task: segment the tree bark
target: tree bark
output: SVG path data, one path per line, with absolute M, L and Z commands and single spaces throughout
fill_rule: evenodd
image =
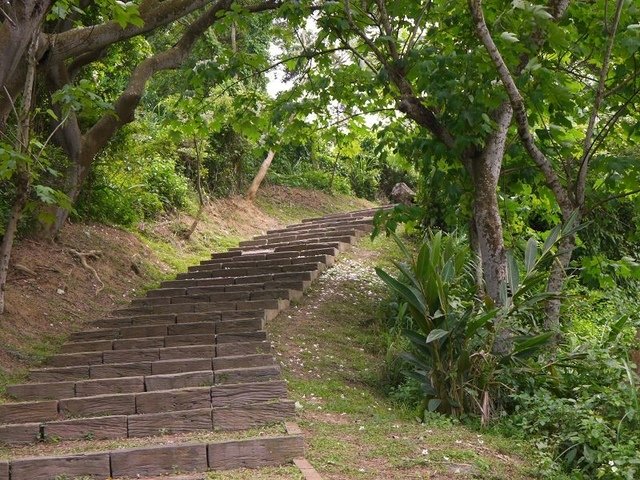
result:
M 476 227 L 486 291 L 487 295 L 497 304 L 501 304 L 502 300 L 500 294 L 501 288 L 506 279 L 506 254 L 504 246 L 502 225 L 498 201 L 497 190 L 508 130 L 512 117 L 512 110 L 510 105 L 507 101 L 497 111 L 494 119 L 497 125 L 496 129 L 486 140 L 485 147 L 480 156 L 471 162 L 471 173 L 474 185 L 474 220 Z
M 185 234 L 185 239 L 189 240 L 191 236 L 194 232 L 201 218 L 202 213 L 204 209 L 205 202 L 202 188 L 201 177 L 201 154 L 200 149 L 198 144 L 198 140 L 194 135 L 194 146 L 196 154 L 196 185 L 199 202 L 199 207 L 196 216 L 189 229 Z
M 270 149 L 266 157 L 263 161 L 247 192 L 246 197 L 249 201 L 253 202 L 255 199 L 259 188 L 266 175 L 274 157 L 276 153 Z
M 17 167 L 14 177 L 15 181 L 16 194 L 0 247 L 0 314 L 4 314 L 6 283 L 12 250 L 18 225 L 23 212 L 28 200 L 31 181 L 31 176 L 28 165 L 26 163 Z M 28 65 L 23 94 L 23 103 L 20 117 L 16 119 L 18 129 L 15 150 L 24 155 L 30 155 L 30 133 L 31 129 L 30 120 L 32 105 L 36 64 L 35 54 L 38 47 L 38 27 L 31 34 L 31 42 L 28 52 Z
M 20 65 L 26 57 L 27 51 L 32 43 L 34 33 L 39 33 L 40 27 L 52 3 L 50 0 L 24 0 L 12 2 L 2 2 L 0 17 L 5 17 L 0 25 L 0 95 L 3 101 L 12 103 L 13 99 L 6 98 L 4 88 L 9 85 Z

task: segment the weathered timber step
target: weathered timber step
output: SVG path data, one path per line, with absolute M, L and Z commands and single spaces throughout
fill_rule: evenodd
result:
M 247 275 L 235 277 L 208 277 L 202 274 L 201 275 L 187 278 L 178 278 L 175 280 L 161 282 L 161 288 L 169 288 L 195 286 L 222 286 L 229 287 L 233 286 L 235 290 L 241 290 L 240 284 L 249 289 L 249 285 L 264 284 L 268 287 L 264 289 L 277 289 L 281 288 L 300 289 L 299 285 L 304 282 L 310 282 L 316 279 L 319 272 L 315 271 L 306 271 L 302 272 L 285 272 L 255 275 Z
M 215 373 L 222 370 L 269 366 L 275 364 L 274 356 L 267 354 L 250 354 L 227 357 L 214 357 L 150 362 L 136 362 L 120 364 L 115 367 L 125 372 L 137 369 L 144 374 L 121 377 L 106 377 L 95 379 L 36 383 L 16 384 L 7 386 L 7 395 L 14 399 L 23 401 L 47 399 L 55 399 L 91 396 L 112 393 L 130 393 L 159 390 L 165 390 L 170 388 L 185 388 L 191 386 L 199 386 L 203 378 L 209 379 L 208 371 Z
M 326 221 L 336 219 L 349 219 L 361 217 L 373 217 L 377 212 L 387 210 L 391 210 L 396 206 L 393 204 L 386 205 L 380 206 L 364 209 L 354 211 L 337 213 L 324 215 L 320 217 L 306 218 L 301 221 L 303 224 L 308 223 L 312 223 L 320 221 Z
M 187 313 L 208 312 L 216 312 L 240 310 L 255 310 L 282 309 L 288 307 L 288 300 L 280 299 L 264 299 L 262 300 L 220 301 L 207 302 L 166 304 L 156 305 L 136 306 L 115 310 L 113 313 L 117 315 L 121 314 L 125 316 L 139 314 Z
M 276 264 L 258 267 L 236 267 L 221 269 L 196 268 L 190 269 L 186 272 L 179 274 L 175 277 L 179 279 L 192 278 L 231 278 L 253 276 L 267 274 L 305 272 L 325 269 L 326 265 L 321 262 L 309 262 L 305 263 L 282 265 Z
M 161 314 L 155 314 L 151 313 L 123 315 L 115 317 L 107 317 L 99 319 L 93 322 L 94 328 L 119 328 L 133 326 L 138 326 L 181 323 L 192 323 L 202 321 L 224 321 L 239 320 L 255 318 L 269 319 L 266 310 L 259 309 L 257 310 L 230 310 L 214 311 L 202 313 L 187 313 L 177 314 L 173 313 Z
M 208 297 L 212 299 L 214 295 L 219 295 L 223 292 L 208 291 L 217 289 L 214 287 L 191 287 L 189 288 L 183 288 L 163 289 L 164 296 L 159 294 L 153 296 L 136 299 L 138 301 L 132 302 L 132 306 L 159 305 L 196 302 L 201 302 Z M 250 296 L 252 300 L 284 299 L 285 300 L 299 300 L 303 294 L 303 290 L 296 290 L 288 288 L 270 290 L 239 290 L 236 292 L 230 292 L 234 295 Z
M 161 336 L 124 338 L 115 340 L 103 340 L 63 344 L 62 353 L 77 353 L 100 352 L 104 354 L 111 351 L 134 350 L 157 348 L 164 348 L 197 345 L 210 345 L 267 340 L 267 333 L 263 330 L 256 331 L 217 333 L 183 333 L 175 332 L 169 335 Z M 162 326 L 143 327 L 150 330 L 154 329 L 167 328 Z M 183 324 L 175 327 L 187 326 L 193 331 L 192 324 Z
M 322 254 L 324 255 L 316 255 L 281 259 L 245 260 L 239 260 L 233 263 L 211 262 L 189 267 L 187 271 L 210 271 L 214 270 L 221 271 L 227 271 L 233 268 L 260 268 L 276 266 L 277 267 L 287 267 L 294 265 L 318 263 L 322 263 L 328 266 L 332 266 L 334 262 L 335 257 L 331 255 Z
M 278 235 L 284 235 L 296 233 L 311 233 L 324 231 L 329 232 L 339 231 L 345 228 L 350 228 L 359 230 L 365 233 L 369 233 L 373 228 L 372 221 L 372 217 L 362 217 L 354 220 L 340 220 L 314 223 L 296 224 L 285 228 L 269 230 L 267 231 L 266 236 Z
M 180 443 L 79 454 L 72 454 L 55 457 L 31 457 L 15 458 L 4 462 L 0 461 L 0 480 L 50 480 L 56 478 L 120 478 L 195 472 L 204 472 L 208 470 L 224 470 L 247 467 L 254 468 L 284 464 L 304 455 L 304 441 L 301 435 L 287 435 L 283 436 L 254 438 L 235 441 Z
M 61 358 L 70 363 L 75 360 L 84 363 L 64 366 L 34 369 L 30 370 L 29 378 L 31 382 L 51 382 L 146 375 L 152 375 L 152 365 L 156 362 L 169 362 L 179 360 L 206 358 L 232 358 L 242 355 L 269 354 L 271 349 L 270 343 L 265 341 L 252 341 L 248 342 L 209 345 L 191 345 L 182 347 L 158 348 L 124 351 L 100 352 L 93 352 L 78 354 L 59 355 L 53 358 Z M 92 360 L 89 355 L 95 355 Z
M 215 374 L 211 371 L 200 372 L 192 377 L 205 386 L 191 386 L 166 390 L 155 390 L 143 392 L 116 393 L 38 401 L 0 404 L 0 425 L 41 422 L 73 418 L 112 415 L 128 415 L 160 412 L 192 408 L 194 404 L 201 408 L 220 407 L 213 391 L 229 384 L 243 384 L 245 391 L 251 392 L 257 383 L 279 382 L 280 369 L 278 365 L 267 366 L 218 370 Z M 185 405 L 187 408 L 177 408 L 176 405 Z M 176 383 L 176 376 L 170 380 Z M 161 382 L 154 386 L 163 386 Z M 280 398 L 286 397 L 286 392 Z M 169 381 L 167 386 L 172 386 Z
M 333 247 L 315 246 L 309 249 L 296 251 L 266 252 L 254 251 L 237 253 L 239 252 L 234 251 L 237 255 L 231 257 L 227 256 L 221 257 L 217 256 L 221 254 L 212 254 L 211 259 L 201 261 L 200 265 L 211 264 L 217 264 L 225 266 L 235 264 L 236 262 L 253 261 L 278 260 L 287 260 L 292 261 L 297 259 L 301 263 L 306 263 L 302 260 L 309 257 L 326 255 L 335 257 L 339 252 L 337 248 Z
M 342 244 L 338 247 L 342 252 L 351 245 L 355 244 L 358 238 L 354 235 L 338 235 L 332 236 L 318 237 L 310 239 L 296 240 L 277 242 L 268 245 L 260 244 L 251 244 L 232 248 L 229 250 L 239 250 L 246 251 L 268 249 L 294 250 L 298 247 L 305 249 L 319 245 L 326 244 Z
M 295 414 L 295 406 L 293 401 L 279 397 L 284 389 L 277 385 L 264 384 L 250 392 L 253 397 L 245 397 L 242 402 L 224 405 L 224 397 L 214 405 L 212 401 L 195 389 L 176 392 L 158 392 L 146 399 L 140 399 L 140 406 L 136 406 L 137 412 L 130 414 L 118 414 L 16 424 L 0 425 L 0 444 L 9 446 L 34 443 L 40 441 L 102 440 L 188 433 L 200 431 L 229 431 L 247 429 L 280 422 L 292 418 Z
M 167 323 L 150 325 L 131 326 L 112 329 L 106 328 L 76 332 L 71 335 L 69 342 L 111 341 L 118 339 L 126 339 L 143 337 L 194 334 L 215 334 L 263 330 L 265 322 L 263 318 L 248 318 L 242 319 L 222 321 L 214 320 L 205 320 L 198 322 Z M 102 350 L 109 350 L 114 348 L 110 347 Z M 76 345 L 73 343 L 69 343 L 66 345 Z
M 218 289 L 209 291 L 236 291 L 260 289 L 287 289 L 304 291 L 311 285 L 311 279 L 301 278 L 297 278 L 273 279 L 272 276 L 264 276 L 267 280 L 242 281 L 235 283 L 226 283 L 231 279 L 223 279 L 219 278 L 213 279 L 194 279 L 165 281 L 161 283 L 161 287 L 156 291 L 161 297 L 166 289 L 197 287 L 205 287 L 209 289 Z M 296 276 L 300 276 L 299 272 Z M 308 275 L 304 272 L 304 276 Z
M 347 231 L 358 231 L 358 235 L 364 235 L 370 232 L 373 228 L 370 221 L 363 221 L 365 222 L 348 224 L 341 226 L 333 226 L 319 225 L 321 226 L 298 225 L 294 228 L 289 228 L 269 231 L 264 235 L 253 237 L 257 240 L 282 238 L 290 236 L 296 236 L 299 238 L 304 235 L 327 234 L 341 233 Z
M 254 290 L 238 290 L 234 292 L 207 292 L 205 287 L 194 287 L 187 289 L 176 289 L 175 293 L 164 296 L 158 295 L 147 297 L 139 298 L 132 301 L 131 305 L 135 307 L 187 303 L 194 303 L 224 301 L 247 301 L 280 299 L 287 300 L 297 300 L 301 298 L 303 293 L 301 290 L 284 289 Z
M 361 230 L 350 228 L 346 228 L 327 232 L 320 230 L 315 232 L 305 233 L 299 233 L 291 232 L 290 234 L 268 235 L 261 238 L 256 238 L 252 240 L 241 241 L 239 244 L 240 247 L 251 247 L 260 246 L 268 248 L 273 245 L 282 245 L 294 242 L 305 242 L 312 243 L 321 242 L 327 239 L 331 239 L 353 237 L 359 238 L 365 233 Z
M 316 279 L 318 275 L 318 271 L 312 269 L 311 271 L 291 272 L 284 272 L 250 275 L 243 275 L 235 277 L 210 277 L 206 275 L 209 272 L 190 272 L 178 275 L 177 280 L 163 282 L 161 286 L 181 286 L 188 285 L 193 286 L 197 285 L 202 286 L 229 285 L 254 284 L 259 283 L 270 283 L 273 288 L 287 288 L 285 287 L 275 287 L 280 282 L 297 282 L 312 281 Z M 195 279 L 203 282 L 194 284 Z

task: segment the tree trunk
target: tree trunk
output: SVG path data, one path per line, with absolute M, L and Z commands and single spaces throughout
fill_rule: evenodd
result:
M 266 175 L 274 157 L 276 153 L 270 149 L 266 157 L 263 161 L 247 192 L 246 196 L 247 200 L 253 202 L 257 194 L 259 188 Z
M 205 203 L 202 189 L 201 178 L 201 156 L 200 149 L 198 145 L 198 140 L 194 136 L 194 145 L 196 153 L 196 186 L 198 195 L 199 203 L 199 207 L 196 216 L 189 229 L 185 234 L 185 239 L 189 240 L 191 236 L 194 232 L 201 218 Z
M 484 279 L 482 267 L 482 255 L 479 242 L 477 228 L 474 215 L 469 222 L 469 242 L 471 250 L 475 257 L 475 263 L 474 274 L 477 292 L 476 295 L 479 300 L 483 299 L 486 294 L 484 286 Z
M 480 253 L 486 293 L 497 306 L 503 302 L 500 293 L 502 286 L 506 279 L 506 252 L 504 246 L 502 226 L 498 202 L 497 189 L 505 147 L 507 133 L 512 117 L 512 110 L 509 103 L 505 103 L 496 111 L 495 118 L 497 129 L 488 137 L 481 155 L 470 162 L 471 171 L 474 187 L 474 198 L 473 213 Z
M 30 185 L 28 173 L 22 176 L 16 183 L 16 196 L 7 224 L 0 247 L 0 315 L 4 313 L 5 303 L 5 295 L 6 283 L 12 249 L 18 224 L 28 199 L 29 184 Z
M 558 294 L 562 291 L 566 277 L 566 271 L 569 266 L 576 243 L 575 235 L 570 235 L 561 239 L 558 246 L 558 252 L 552 266 L 547 284 L 547 290 L 549 293 Z M 548 300 L 545 309 L 546 316 L 544 322 L 544 326 L 545 330 L 555 332 L 556 340 L 560 332 L 560 312 L 562 300 L 558 297 Z M 567 217 L 563 220 L 567 221 Z
M 10 90 L 10 84 L 16 84 L 16 79 L 21 69 L 24 75 L 27 54 L 27 50 L 32 42 L 34 35 L 40 35 L 40 26 L 52 3 L 50 0 L 24 0 L 15 2 L 3 2 L 0 17 L 4 17 L 0 25 L 0 109 L 6 111 L 8 107 L 14 103 L 14 98 L 8 97 L 5 88 Z
M 4 313 L 6 282 L 10 261 L 12 249 L 18 224 L 28 200 L 31 181 L 31 176 L 27 164 L 17 166 L 15 177 L 16 196 L 10 214 L 0 247 L 0 314 Z M 18 129 L 15 150 L 25 155 L 30 155 L 30 121 L 36 65 L 35 57 L 38 46 L 39 28 L 33 30 L 27 58 L 28 65 L 23 94 L 23 103 L 20 118 L 16 118 Z

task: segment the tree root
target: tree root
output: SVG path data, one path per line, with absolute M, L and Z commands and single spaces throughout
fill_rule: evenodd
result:
M 92 266 L 88 264 L 87 259 L 97 259 L 101 256 L 102 252 L 98 250 L 91 250 L 87 252 L 80 252 L 76 250 L 71 248 L 65 249 L 71 254 L 80 260 L 83 267 L 93 273 L 94 276 L 98 283 L 100 284 L 95 293 L 96 295 L 103 290 L 105 286 L 97 272 Z

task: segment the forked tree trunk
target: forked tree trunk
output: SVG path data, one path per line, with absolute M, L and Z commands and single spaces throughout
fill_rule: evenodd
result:
M 252 202 L 255 200 L 259 188 L 266 175 L 276 153 L 270 149 L 266 157 L 263 161 L 246 194 L 246 199 Z

